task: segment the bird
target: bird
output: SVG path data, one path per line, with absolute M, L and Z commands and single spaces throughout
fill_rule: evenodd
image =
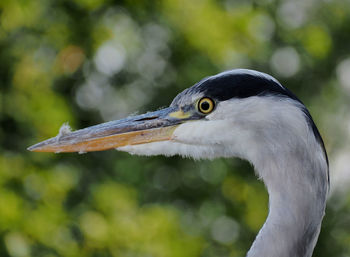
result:
M 269 196 L 269 209 L 267 218 L 247 253 L 246 257 L 311 257 L 316 244 L 325 212 L 329 183 L 329 166 L 327 154 L 323 140 L 307 108 L 294 94 L 273 77 L 263 72 L 245 69 L 233 69 L 205 78 L 177 95 L 173 100 L 169 107 L 140 115 L 130 116 L 124 119 L 112 121 L 73 131 L 66 127 L 62 128 L 57 136 L 29 147 L 28 150 L 38 152 L 85 152 L 115 149 L 133 154 L 146 156 L 159 155 L 171 156 L 178 155 L 195 159 L 231 158 L 236 157 L 246 160 L 251 163 L 258 178 L 264 182 Z

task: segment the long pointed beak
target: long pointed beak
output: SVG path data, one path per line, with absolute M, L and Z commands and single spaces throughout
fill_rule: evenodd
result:
M 159 141 L 171 140 L 173 132 L 176 128 L 180 124 L 191 119 L 198 119 L 189 113 L 185 113 L 175 107 L 170 107 L 161 110 L 119 120 L 104 123 L 79 130 L 73 132 L 67 131 L 60 131 L 59 135 L 29 147 L 28 150 L 38 152 L 82 152 L 99 151 L 111 149 L 123 146 L 141 144 Z

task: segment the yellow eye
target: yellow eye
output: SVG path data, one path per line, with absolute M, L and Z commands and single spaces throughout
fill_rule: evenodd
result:
M 208 114 L 213 111 L 215 106 L 215 102 L 212 99 L 205 97 L 201 99 L 200 99 L 198 103 L 198 109 L 201 113 L 206 114 Z

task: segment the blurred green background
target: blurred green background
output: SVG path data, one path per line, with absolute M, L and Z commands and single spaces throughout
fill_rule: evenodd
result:
M 138 157 L 115 151 L 84 154 L 42 154 L 25 151 L 29 145 L 56 135 L 61 125 L 66 121 L 75 129 L 123 117 L 132 113 L 152 110 L 168 105 L 176 94 L 204 77 L 232 68 L 252 68 L 271 74 L 297 94 L 310 110 L 323 136 L 330 157 L 331 189 L 325 218 L 314 256 L 350 257 L 350 149 L 349 145 L 350 123 L 350 0 L 265 0 L 261 1 L 199 0 L 120 1 L 110 0 L 0 0 L 0 7 L 0 256 L 24 257 L 29 256 L 106 256 L 185 257 L 244 256 L 267 215 L 268 197 L 263 184 L 255 178 L 252 167 L 246 162 L 235 159 L 222 159 L 196 162 L 189 159 L 157 157 Z

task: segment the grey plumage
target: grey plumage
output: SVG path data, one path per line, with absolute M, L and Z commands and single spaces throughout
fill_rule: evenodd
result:
M 28 150 L 50 152 L 99 151 L 113 148 L 133 154 L 146 155 L 164 155 L 168 156 L 179 155 L 196 159 L 211 159 L 219 157 L 238 157 L 246 160 L 253 164 L 257 176 L 263 180 L 269 193 L 269 215 L 247 255 L 249 257 L 310 257 L 316 244 L 325 210 L 329 184 L 328 159 L 322 138 L 310 114 L 302 102 L 292 93 L 269 75 L 255 71 L 240 69 L 226 72 L 204 79 L 178 95 L 168 108 L 150 113 L 94 126 L 73 132 L 62 133 L 58 136 L 30 147 Z M 202 110 L 200 104 L 204 98 L 206 102 Z

